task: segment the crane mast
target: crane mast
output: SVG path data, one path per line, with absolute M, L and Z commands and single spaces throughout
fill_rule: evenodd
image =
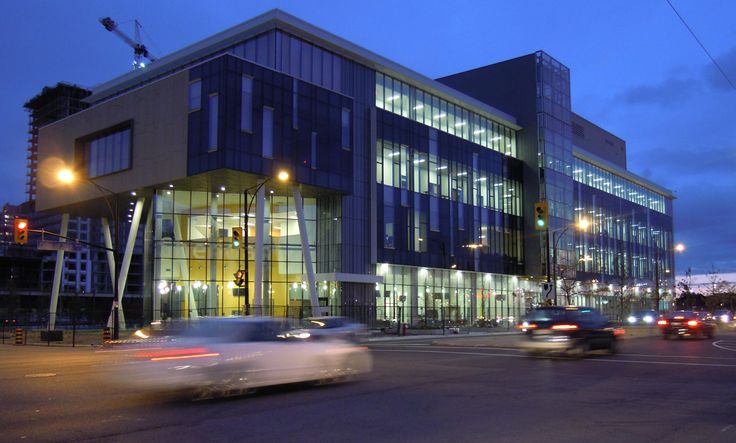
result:
M 116 35 L 121 39 L 129 46 L 133 48 L 134 52 L 134 58 L 133 69 L 140 69 L 145 67 L 144 58 L 152 62 L 156 60 L 148 50 L 145 45 L 141 43 L 140 32 L 141 26 L 137 19 L 134 20 L 135 26 L 135 39 L 131 38 L 120 30 L 116 22 L 111 17 L 104 17 L 99 20 L 106 30 Z

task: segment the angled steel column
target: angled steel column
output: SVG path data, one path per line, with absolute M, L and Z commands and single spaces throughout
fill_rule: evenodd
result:
M 304 265 L 307 271 L 308 284 L 309 288 L 312 316 L 319 316 L 321 315 L 315 277 L 315 273 L 311 257 L 311 253 L 309 246 L 308 236 L 304 214 L 303 201 L 301 193 L 298 186 L 293 187 L 301 244 L 304 261 Z
M 64 250 L 58 250 L 53 281 L 52 289 L 49 312 L 49 330 L 54 330 L 55 326 L 61 281 L 63 270 L 64 254 Z M 66 242 L 63 237 L 67 236 L 69 217 L 69 213 L 64 213 L 62 216 L 60 231 L 61 238 L 58 240 L 61 242 Z
M 264 220 L 265 198 L 265 190 L 261 185 L 256 194 L 256 224 L 255 228 L 256 238 L 256 246 L 254 268 L 254 315 L 261 315 L 262 311 L 263 299 L 262 295 L 263 287 L 263 238 Z
M 137 199 L 134 210 L 130 228 L 118 279 L 118 295 L 117 293 L 118 318 L 121 331 L 126 329 L 125 320 L 123 310 L 122 300 L 124 296 L 128 273 L 131 261 L 144 204 L 146 200 L 142 197 Z
M 107 249 L 106 253 L 109 271 L 111 278 L 111 287 L 114 288 L 116 276 L 116 266 L 114 254 L 112 250 L 112 238 L 108 219 L 104 216 L 101 220 L 102 224 L 104 241 Z

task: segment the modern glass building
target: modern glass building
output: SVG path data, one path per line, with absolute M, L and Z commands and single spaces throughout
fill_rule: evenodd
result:
M 276 9 L 99 86 L 86 100 L 90 108 L 40 129 L 37 209 L 101 218 L 109 253 L 110 273 L 115 275 L 118 302 L 125 306 L 126 279 L 136 238 L 143 240 L 144 319 L 174 318 L 255 313 L 296 317 L 323 314 L 352 316 L 373 325 L 396 321 L 414 325 L 483 324 L 490 320 L 512 321 L 549 294 L 540 290 L 556 264 L 575 262 L 575 280 L 612 282 L 623 262 L 630 277 L 642 285 L 658 267 L 672 271 L 672 194 L 574 143 L 568 69 L 543 52 L 434 81 Z M 530 214 L 535 201 L 549 201 L 551 235 L 534 229 Z M 55 180 L 59 168 L 72 168 L 80 179 L 70 188 Z M 585 215 L 593 228 L 583 234 L 566 229 Z M 112 234 L 109 220 L 125 220 L 126 233 Z M 505 86 L 503 77 L 522 79 L 512 88 Z M 111 198 L 124 210 L 112 211 Z M 288 181 L 276 178 L 285 171 Z M 547 258 L 551 249 L 556 263 Z

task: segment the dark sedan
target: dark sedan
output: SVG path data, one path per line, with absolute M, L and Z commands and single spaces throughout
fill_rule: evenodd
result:
M 664 340 L 674 336 L 679 338 L 700 336 L 702 338 L 713 338 L 715 333 L 716 323 L 712 316 L 708 313 L 689 311 L 676 311 L 669 314 L 657 322 L 658 326 L 662 332 Z
M 530 354 L 553 353 L 564 353 L 568 355 L 579 357 L 586 355 L 588 351 L 603 349 L 612 354 L 616 352 L 617 346 L 617 337 L 620 332 L 605 316 L 595 309 L 586 307 L 546 307 L 532 310 L 518 327 L 523 333 L 518 346 Z

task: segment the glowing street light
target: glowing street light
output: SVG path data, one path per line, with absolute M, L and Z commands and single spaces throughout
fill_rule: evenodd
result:
M 58 171 L 57 176 L 58 180 L 63 183 L 67 184 L 71 184 L 75 181 L 75 177 L 73 171 L 70 170 L 65 168 Z

